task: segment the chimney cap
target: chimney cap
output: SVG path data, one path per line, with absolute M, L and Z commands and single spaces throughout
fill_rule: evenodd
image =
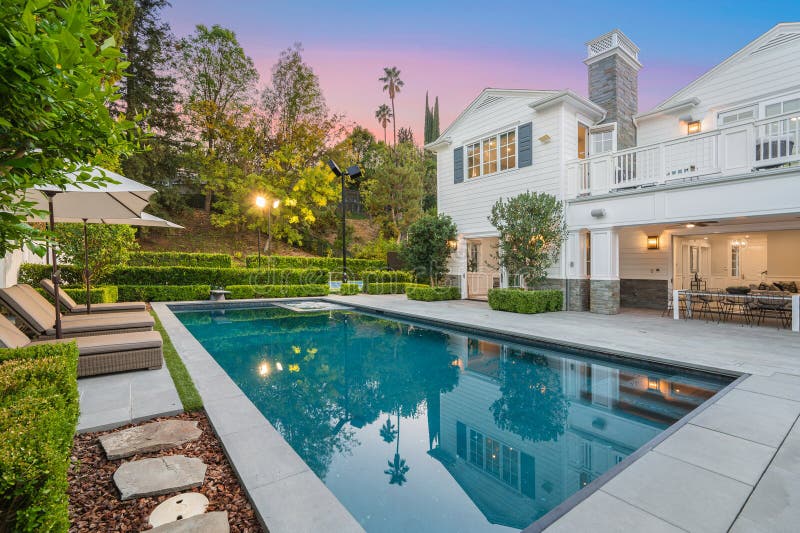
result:
M 587 47 L 587 62 L 598 56 L 605 55 L 613 50 L 619 50 L 630 56 L 631 59 L 638 64 L 638 57 L 639 49 L 620 29 L 615 29 L 585 43 Z

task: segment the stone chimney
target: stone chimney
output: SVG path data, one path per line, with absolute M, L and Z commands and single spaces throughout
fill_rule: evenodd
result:
M 633 120 L 634 115 L 638 112 L 638 75 L 641 65 L 638 60 L 639 49 L 630 39 L 617 29 L 600 36 L 586 43 L 589 57 L 584 61 L 588 68 L 588 77 L 589 99 L 605 109 L 607 113 L 603 123 L 617 122 L 617 150 L 636 146 L 636 130 Z

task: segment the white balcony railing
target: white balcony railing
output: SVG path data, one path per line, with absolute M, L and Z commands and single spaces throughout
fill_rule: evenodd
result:
M 675 139 L 666 142 L 643 146 L 572 161 L 567 164 L 568 197 L 604 194 L 620 190 L 645 187 L 674 181 L 695 180 L 707 177 L 741 174 L 779 166 L 800 161 L 800 112 L 793 112 L 788 114 Z

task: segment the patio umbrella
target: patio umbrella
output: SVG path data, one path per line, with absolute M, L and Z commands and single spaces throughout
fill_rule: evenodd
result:
M 78 172 L 67 174 L 67 178 L 72 178 L 72 182 L 62 186 L 54 185 L 40 185 L 25 191 L 25 199 L 34 203 L 36 208 L 49 211 L 49 227 L 52 232 L 57 219 L 79 221 L 83 220 L 102 219 L 117 220 L 122 219 L 139 218 L 150 198 L 157 190 L 100 167 L 94 167 L 88 172 L 93 176 L 111 178 L 115 183 L 107 182 L 94 188 L 86 184 L 77 183 Z M 55 301 L 59 301 L 59 281 L 56 254 L 52 255 L 52 278 L 54 285 Z M 55 316 L 56 338 L 61 338 L 61 316 L 58 303 L 55 304 Z

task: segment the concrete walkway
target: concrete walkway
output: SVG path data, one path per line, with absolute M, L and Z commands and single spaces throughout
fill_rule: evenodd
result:
M 157 370 L 146 370 L 83 378 L 78 379 L 80 414 L 77 431 L 81 433 L 105 430 L 161 416 L 169 416 L 182 412 L 182 405 L 166 365 Z
M 483 302 L 414 302 L 402 296 L 361 296 L 328 298 L 334 301 L 441 322 L 513 333 L 519 336 L 607 350 L 691 366 L 753 374 L 699 414 L 610 480 L 598 479 L 583 492 L 589 496 L 561 516 L 547 515 L 540 524 L 525 531 L 571 532 L 578 531 L 606 532 L 615 531 L 782 532 L 797 531 L 800 513 L 800 335 L 772 328 L 671 320 L 656 313 L 628 312 L 613 316 L 563 312 L 538 315 L 522 315 L 493 311 Z

